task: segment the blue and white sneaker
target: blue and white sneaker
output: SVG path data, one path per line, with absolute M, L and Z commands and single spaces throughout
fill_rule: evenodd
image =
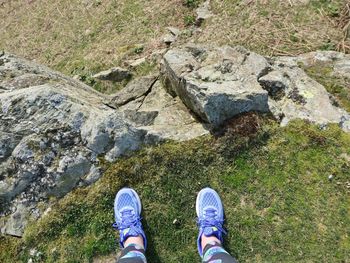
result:
M 224 211 L 221 199 L 216 191 L 210 188 L 204 188 L 198 193 L 196 203 L 196 212 L 198 217 L 197 221 L 199 229 L 199 234 L 197 240 L 198 251 L 201 257 L 203 256 L 203 249 L 201 243 L 201 238 L 203 234 L 207 237 L 214 236 L 223 242 L 223 234 L 226 234 L 226 232 L 223 228 L 224 216 Z
M 137 193 L 133 189 L 129 188 L 122 188 L 117 194 L 115 198 L 114 206 L 115 222 L 112 226 L 119 231 L 120 235 L 120 244 L 123 249 L 124 243 L 128 237 L 133 237 L 142 236 L 144 243 L 145 250 L 147 245 L 147 240 L 145 234 L 143 230 L 140 216 L 142 208 L 140 199 Z

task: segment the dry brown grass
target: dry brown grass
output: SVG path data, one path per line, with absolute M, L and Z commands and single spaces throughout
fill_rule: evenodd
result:
M 213 0 L 214 11 L 216 14 L 211 23 L 206 23 L 205 32 L 197 37 L 199 42 L 211 42 L 221 44 L 237 44 L 242 45 L 266 55 L 293 55 L 315 50 L 320 49 L 334 49 L 343 36 L 342 29 L 338 24 L 338 18 L 340 14 L 340 8 L 345 5 L 347 1 L 327 0 L 316 1 L 302 0 L 246 0 L 242 1 L 226 0 Z
M 133 52 L 135 47 L 142 45 L 147 49 L 152 49 L 158 46 L 160 38 L 165 31 L 166 26 L 184 27 L 182 16 L 192 11 L 181 4 L 183 0 L 170 0 L 166 1 L 150 0 L 135 0 L 131 1 L 125 0 L 62 0 L 58 1 L 48 0 L 12 0 L 10 1 L 2 1 L 0 5 L 0 33 L 1 37 L 0 48 L 28 58 L 33 59 L 67 73 L 72 73 L 77 68 L 84 67 L 93 71 L 118 64 L 125 55 L 136 55 Z
M 340 16 L 338 20 L 338 24 L 339 28 L 341 28 L 343 32 L 343 37 L 341 41 L 339 43 L 337 47 L 338 50 L 342 52 L 349 53 L 350 49 L 350 2 L 345 4 L 341 12 Z
M 64 0 L 57 1 L 48 0 L 0 0 L 0 48 L 39 62 L 70 75 L 80 74 L 90 76 L 99 70 L 120 64 L 125 59 L 136 58 L 162 47 L 162 37 L 166 30 L 169 25 L 185 29 L 184 18 L 193 15 L 193 10 L 183 5 L 183 0 L 169 0 L 165 1 L 153 0 Z M 345 52 L 349 51 L 349 41 L 344 35 L 345 23 L 349 23 L 349 17 L 347 1 L 340 0 L 211 0 L 215 17 L 204 23 L 202 33 L 195 34 L 191 39 L 198 42 L 222 44 L 239 44 L 265 55 L 293 55 L 319 49 L 338 49 Z M 136 52 L 140 45 L 144 47 L 142 53 Z M 181 42 L 189 41 L 189 37 L 184 37 Z

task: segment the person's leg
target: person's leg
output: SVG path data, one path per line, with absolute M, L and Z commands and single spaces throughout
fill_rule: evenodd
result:
M 227 234 L 223 228 L 224 216 L 224 212 L 222 203 L 220 198 L 216 191 L 212 189 L 208 188 L 203 188 L 198 194 L 196 202 L 196 210 L 198 218 L 199 233 L 197 241 L 198 251 L 204 263 L 236 263 L 237 261 L 224 249 L 222 245 L 223 239 L 223 234 Z
M 209 243 L 204 247 L 203 252 L 203 263 L 237 263 L 237 261 L 223 248 L 221 243 L 220 243 L 212 242 L 214 243 Z
M 141 212 L 141 204 L 140 199 L 136 192 L 132 189 L 128 188 L 123 188 L 117 193 L 114 204 L 115 222 L 112 226 L 119 231 L 120 237 L 120 244 L 123 249 L 122 253 L 117 261 L 119 263 L 146 263 L 145 251 L 147 243 L 147 240 L 144 232 L 142 228 L 141 220 L 140 216 Z

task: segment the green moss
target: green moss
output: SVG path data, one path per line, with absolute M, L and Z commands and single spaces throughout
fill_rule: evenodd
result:
M 301 121 L 297 121 L 284 128 L 279 128 L 273 123 L 262 124 L 259 133 L 243 136 L 228 134 L 217 139 L 208 136 L 187 142 L 179 143 L 170 142 L 157 146 L 143 149 L 134 156 L 120 160 L 111 165 L 106 164 L 107 169 L 103 177 L 92 187 L 76 190 L 55 205 L 49 215 L 32 224 L 29 228 L 20 244 L 1 243 L 4 248 L 10 247 L 2 257 L 0 262 L 11 262 L 9 258 L 20 259 L 28 259 L 27 250 L 33 246 L 43 252 L 43 262 L 65 262 L 69 258 L 71 262 L 91 261 L 94 257 L 114 252 L 117 244 L 116 235 L 111 227 L 113 220 L 113 200 L 116 192 L 123 186 L 133 187 L 140 194 L 143 204 L 143 214 L 145 230 L 149 240 L 147 255 L 150 262 L 195 262 L 199 260 L 195 243 L 197 232 L 194 207 L 196 194 L 202 187 L 210 186 L 218 190 L 224 202 L 229 233 L 225 243 L 228 250 L 242 262 L 262 261 L 267 262 L 315 261 L 328 262 L 346 261 L 350 259 L 348 254 L 350 229 L 349 205 L 346 186 L 349 176 L 350 164 L 339 156 L 343 153 L 350 154 L 350 135 L 343 132 L 336 126 L 331 126 L 325 131 Z M 327 180 L 330 173 L 335 177 L 332 181 Z M 18 245 L 26 246 L 26 250 L 20 250 Z M 175 218 L 180 224 L 172 224 Z
M 19 238 L 8 237 L 0 236 L 0 262 L 20 262 L 22 258 L 19 254 L 20 254 L 22 242 Z
M 184 23 L 186 26 L 190 26 L 195 24 L 196 19 L 194 15 L 185 15 L 184 18 Z
M 324 86 L 328 92 L 334 96 L 336 100 L 336 104 L 343 108 L 350 113 L 350 80 L 348 79 L 339 77 L 332 75 L 333 70 L 331 65 L 317 64 L 312 66 L 308 67 L 301 65 L 300 66 L 305 70 L 308 75 L 316 80 Z
M 198 7 L 201 1 L 202 0 L 183 0 L 183 4 L 187 7 L 190 8 L 194 8 Z
M 342 1 L 330 0 L 312 0 L 311 2 L 311 6 L 317 10 L 321 12 L 321 11 L 325 11 L 330 17 L 338 17 L 340 14 L 341 8 L 344 3 Z
M 157 67 L 157 63 L 153 61 L 154 62 L 150 61 L 152 62 L 147 62 L 143 63 L 137 67 L 136 67 L 134 75 L 137 77 L 145 76 L 153 74 L 158 74 Z

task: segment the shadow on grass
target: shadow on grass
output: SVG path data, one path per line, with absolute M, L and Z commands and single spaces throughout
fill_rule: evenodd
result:
M 152 226 L 148 224 L 147 218 L 145 217 L 143 217 L 143 227 L 144 225 L 145 232 L 147 239 L 147 244 L 148 242 L 146 253 L 146 257 L 149 262 L 161 262 L 161 261 L 158 254 L 156 250 L 155 241 L 152 234 L 153 231 L 151 230 Z

